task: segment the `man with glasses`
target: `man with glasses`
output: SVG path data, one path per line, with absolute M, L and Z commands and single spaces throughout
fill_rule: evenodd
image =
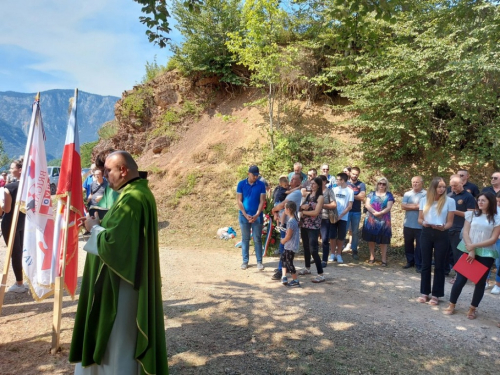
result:
M 323 164 L 321 168 L 322 174 L 326 177 L 328 181 L 327 186 L 331 188 L 331 184 L 335 184 L 335 180 L 334 176 L 330 175 L 329 172 L 329 165 L 327 164 Z
M 495 195 L 500 191 L 500 172 L 494 172 L 491 177 L 491 186 L 486 187 L 482 189 L 481 193 L 489 192 Z
M 405 251 L 407 262 L 403 268 L 407 269 L 415 266 L 417 274 L 421 272 L 422 264 L 422 260 L 420 244 L 420 238 L 422 230 L 422 226 L 418 222 L 420 200 L 426 196 L 426 190 L 423 189 L 423 180 L 421 176 L 415 176 L 411 179 L 412 189 L 404 194 L 402 201 L 401 208 L 405 211 L 405 215 L 403 231 Z
M 461 180 L 463 185 L 463 189 L 464 189 L 471 194 L 476 198 L 479 194 L 479 191 L 478 186 L 468 181 L 469 177 L 469 174 L 467 170 L 463 169 L 459 169 L 457 173 Z M 451 187 L 446 188 L 448 195 L 451 191 Z
M 358 252 L 359 230 L 359 225 L 361 218 L 361 207 L 366 197 L 366 185 L 358 179 L 360 174 L 360 168 L 356 166 L 351 168 L 350 175 L 350 179 L 347 183 L 348 187 L 353 190 L 354 198 L 353 204 L 348 216 L 347 227 L 351 234 L 351 241 L 344 250 L 352 249 L 352 256 L 354 260 L 359 260 Z
M 307 180 L 304 182 L 303 182 L 301 186 L 302 196 L 305 197 L 311 192 L 311 183 L 313 179 L 317 177 L 317 170 L 313 168 L 311 168 L 308 172 L 307 176 Z
M 307 181 L 307 175 L 302 172 L 302 165 L 300 162 L 296 162 L 294 165 L 294 171 L 289 173 L 288 176 L 289 183 L 294 175 L 295 174 L 300 174 L 301 176 L 302 182 L 303 182 Z

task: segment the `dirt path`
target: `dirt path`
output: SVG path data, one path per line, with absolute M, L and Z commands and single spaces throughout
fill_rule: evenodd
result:
M 465 316 L 472 294 L 472 285 L 466 286 L 459 302 L 457 314 L 451 317 L 442 315 L 445 303 L 435 307 L 417 303 L 419 276 L 414 270 L 403 270 L 395 263 L 386 269 L 364 263 L 350 263 L 350 255 L 345 256 L 345 265 L 329 265 L 325 270 L 327 281 L 322 284 L 312 284 L 309 276 L 301 277 L 302 288 L 290 289 L 270 279 L 278 258 L 266 258 L 264 272 L 258 272 L 255 266 L 245 271 L 240 270 L 241 258 L 239 250 L 162 248 L 161 254 L 169 363 L 171 374 L 410 374 L 432 373 L 463 374 L 495 374 L 500 366 L 500 329 L 496 328 L 496 321 L 500 319 L 500 299 L 487 291 L 480 307 L 478 319 L 470 322 Z M 72 374 L 72 366 L 66 363 L 76 303 L 65 297 L 62 327 L 62 352 L 55 356 L 49 355 L 53 299 L 38 303 L 33 302 L 30 296 L 7 293 L 0 319 L 0 374 Z M 0 248 L 0 261 L 3 262 L 5 248 Z M 85 256 L 80 254 L 80 275 Z M 302 266 L 303 262 L 300 258 L 295 264 Z M 446 297 L 451 289 L 447 282 Z M 9 271 L 9 284 L 14 281 Z M 255 258 L 251 257 L 251 264 L 255 264 Z

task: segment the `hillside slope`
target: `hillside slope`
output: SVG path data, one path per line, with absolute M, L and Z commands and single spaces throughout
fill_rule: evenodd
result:
M 192 245 L 201 244 L 214 237 L 218 228 L 231 225 L 237 228 L 237 211 L 235 201 L 235 189 L 238 180 L 245 176 L 248 165 L 261 162 L 262 151 L 268 143 L 266 107 L 247 105 L 264 97 L 265 93 L 252 89 L 230 92 L 211 81 L 192 82 L 182 77 L 176 72 L 169 72 L 142 86 L 138 86 L 126 93 L 116 106 L 117 134 L 110 139 L 102 140 L 94 150 L 94 154 L 108 147 L 123 149 L 140 156 L 138 160 L 141 169 L 148 171 L 150 183 L 158 202 L 161 241 L 166 244 L 183 243 L 187 237 L 192 238 Z M 346 132 L 339 123 L 347 118 L 345 113 L 336 114 L 322 104 L 307 106 L 305 102 L 293 101 L 288 104 L 295 109 L 282 118 L 288 132 L 313 132 L 317 134 L 331 135 L 355 146 L 358 141 L 356 137 Z M 144 107 L 138 114 L 127 109 L 132 97 L 135 104 L 140 96 L 144 101 Z M 165 121 L 166 113 L 178 113 L 178 118 L 171 122 Z M 353 161 L 361 155 L 354 152 L 347 157 Z

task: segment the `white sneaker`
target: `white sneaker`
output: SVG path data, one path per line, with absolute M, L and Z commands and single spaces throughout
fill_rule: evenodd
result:
M 27 288 L 23 285 L 18 285 L 16 282 L 15 284 L 11 286 L 8 290 L 8 292 L 23 293 L 27 292 Z
M 337 259 L 337 263 L 343 263 L 343 260 L 341 255 L 339 253 L 336 257 Z
M 257 269 L 261 271 L 265 269 L 263 268 L 265 268 L 261 262 L 258 262 L 257 265 Z
M 500 287 L 495 284 L 491 291 L 491 294 L 499 295 L 500 293 Z

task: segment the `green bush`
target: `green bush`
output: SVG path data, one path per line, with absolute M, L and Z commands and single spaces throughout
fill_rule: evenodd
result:
M 145 68 L 146 72 L 142 80 L 142 84 L 146 83 L 153 80 L 154 79 L 159 75 L 164 72 L 168 70 L 166 66 L 159 65 L 156 60 L 156 54 L 152 63 L 146 62 Z
M 118 125 L 116 121 L 112 120 L 113 121 L 109 121 L 102 125 L 102 127 L 98 130 L 98 134 L 99 138 L 104 140 L 108 140 L 114 137 L 118 132 Z
M 123 99 L 122 110 L 122 115 L 126 117 L 132 116 L 137 118 L 139 125 L 142 125 L 143 119 L 145 114 L 145 110 L 149 101 L 151 100 L 153 95 L 152 88 L 147 86 L 139 86 L 137 89 Z

